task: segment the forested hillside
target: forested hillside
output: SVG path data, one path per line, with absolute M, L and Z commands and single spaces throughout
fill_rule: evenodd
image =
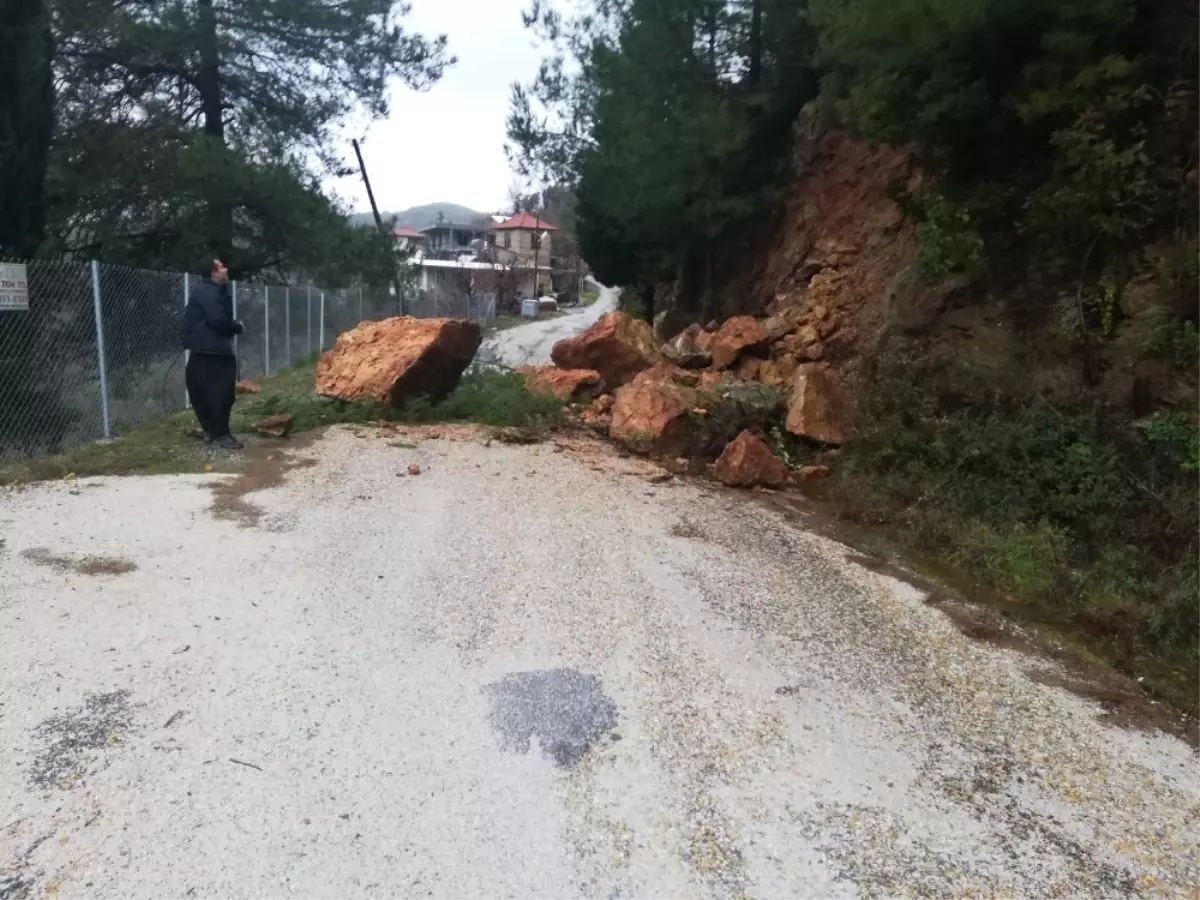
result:
M 509 126 L 511 151 L 527 172 L 575 188 L 581 251 L 601 280 L 622 284 L 646 317 L 665 312 L 672 328 L 737 313 L 836 307 L 850 327 L 826 344 L 826 361 L 853 397 L 853 423 L 827 489 L 844 515 L 883 526 L 923 557 L 1002 598 L 1008 609 L 1084 637 L 1093 648 L 1175 697 L 1193 702 L 1197 641 L 1197 369 L 1198 215 L 1197 26 L 1195 5 L 1144 0 L 624 0 L 597 0 L 575 15 L 536 2 L 527 19 L 550 50 L 537 80 L 514 88 Z

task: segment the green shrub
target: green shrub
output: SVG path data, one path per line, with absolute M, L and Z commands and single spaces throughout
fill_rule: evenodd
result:
M 1195 423 L 1179 412 L 1157 414 L 1138 423 L 1149 442 L 1164 455 L 1167 460 L 1182 472 L 1192 474 L 1200 473 L 1200 430 Z
M 972 574 L 978 581 L 1002 592 L 1022 598 L 1044 600 L 1050 598 L 1071 557 L 1072 544 L 1067 532 L 1044 523 L 1033 525 L 1018 525 L 1004 531 L 981 522 L 975 521 L 966 524 L 947 556 L 959 569 Z

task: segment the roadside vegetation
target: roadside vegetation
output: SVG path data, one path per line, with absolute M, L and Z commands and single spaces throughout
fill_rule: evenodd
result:
M 668 309 L 672 326 L 761 309 L 769 299 L 748 293 L 748 278 L 779 243 L 778 223 L 807 149 L 794 144 L 801 118 L 811 141 L 830 129 L 905 151 L 918 178 L 898 178 L 891 191 L 916 233 L 914 298 L 930 297 L 932 313 L 922 329 L 889 328 L 888 340 L 844 349 L 862 362 L 855 422 L 835 465 L 829 492 L 845 517 L 872 527 L 1022 619 L 1050 625 L 1192 710 L 1200 653 L 1198 365 L 1200 361 L 1198 37 L 1196 5 L 1105 0 L 813 0 L 807 3 L 634 0 L 625 4 L 591 3 L 573 17 L 542 5 L 532 23 L 550 50 L 541 75 L 513 95 L 510 144 L 523 168 L 575 189 L 581 252 L 603 282 L 622 284 L 622 309 L 649 319 Z
M 526 436 L 535 436 L 561 421 L 562 403 L 527 391 L 521 378 L 508 370 L 486 367 L 465 372 L 454 392 L 436 403 L 420 397 L 398 409 L 381 408 L 370 402 L 348 403 L 318 397 L 313 390 L 313 361 L 303 361 L 261 382 L 261 392 L 240 397 L 231 420 L 236 434 L 252 435 L 254 422 L 282 412 L 294 416 L 294 435 L 340 424 L 364 424 L 382 421 L 415 424 L 442 422 L 471 423 L 498 429 L 516 429 Z M 0 467 L 0 486 L 38 481 L 104 475 L 238 472 L 245 455 L 216 450 L 185 433 L 195 420 L 190 412 L 181 412 L 144 427 L 132 429 L 111 442 L 86 444 L 61 454 L 34 458 Z M 262 439 L 262 446 L 286 448 L 287 440 Z

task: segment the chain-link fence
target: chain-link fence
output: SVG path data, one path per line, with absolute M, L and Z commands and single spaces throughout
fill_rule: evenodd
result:
M 0 264 L 0 462 L 59 451 L 75 444 L 115 437 L 130 428 L 185 408 L 184 356 L 179 343 L 180 322 L 189 289 L 198 277 L 178 272 L 147 271 L 95 262 L 34 261 Z M 329 348 L 338 334 L 363 322 L 400 314 L 399 304 L 392 290 L 368 287 L 326 290 L 316 286 L 293 286 L 235 282 L 230 287 L 236 316 L 246 327 L 235 343 L 240 377 L 257 380 Z M 404 313 L 420 317 L 458 317 L 481 321 L 495 317 L 495 295 L 449 296 L 417 292 L 406 299 Z

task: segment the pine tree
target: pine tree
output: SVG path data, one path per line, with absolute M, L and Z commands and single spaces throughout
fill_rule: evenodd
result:
M 272 219 L 271 192 L 288 180 L 286 204 L 304 203 L 317 173 L 339 170 L 339 155 L 333 151 L 332 129 L 356 107 L 378 116 L 386 113 L 386 85 L 393 76 L 418 89 L 435 82 L 451 59 L 445 53 L 445 39 L 408 34 L 396 23 L 407 7 L 392 0 L 137 0 L 131 1 L 59 0 L 56 17 L 64 91 L 65 143 L 59 198 L 81 187 L 78 170 L 99 156 L 149 171 L 161 190 L 161 200 L 133 191 L 134 221 L 113 222 L 107 205 L 92 205 L 85 213 L 103 219 L 103 228 L 84 228 L 88 232 L 147 235 L 151 242 L 177 243 L 179 226 L 200 227 L 203 245 L 240 263 L 238 255 L 252 248 L 239 234 L 248 218 Z M 247 191 L 264 202 L 247 209 Z M 197 201 L 203 206 L 202 222 L 194 214 Z
M 54 115 L 54 95 L 52 77 L 53 42 L 44 0 L 7 0 L 0 11 L 0 211 L 0 256 L 32 257 L 42 241 L 45 223 L 44 183 Z

